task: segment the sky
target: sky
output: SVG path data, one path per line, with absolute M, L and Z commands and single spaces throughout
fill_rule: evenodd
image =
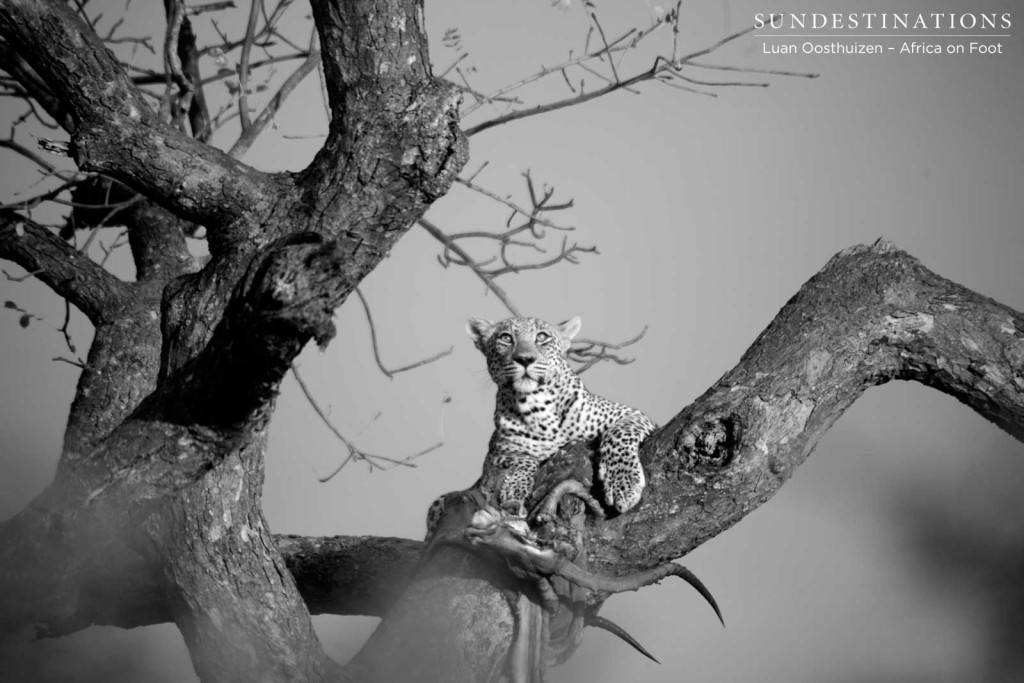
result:
M 647 329 L 626 366 L 599 365 L 583 376 L 591 391 L 637 407 L 663 425 L 728 370 L 796 290 L 842 248 L 886 237 L 939 274 L 1019 310 L 1023 309 L 1024 138 L 1019 134 L 1024 48 L 1014 26 L 994 55 L 764 55 L 765 38 L 746 37 L 703 59 L 708 63 L 820 74 L 816 79 L 707 71 L 693 77 L 769 83 L 769 87 L 719 87 L 714 98 L 650 83 L 575 107 L 497 127 L 473 137 L 467 175 L 486 165 L 473 182 L 525 205 L 524 170 L 575 206 L 553 219 L 576 228 L 568 238 L 599 249 L 576 264 L 509 276 L 499 281 L 523 312 L 557 322 L 581 314 L 584 336 L 618 342 Z M 955 594 L 933 581 L 912 555 L 900 503 L 910 492 L 967 509 L 972 469 L 1000 461 L 1010 476 L 1024 476 L 1024 447 L 949 397 L 916 384 L 896 383 L 867 391 L 820 443 L 814 453 L 772 500 L 684 559 L 717 597 L 728 626 L 723 630 L 694 591 L 677 581 L 610 599 L 602 613 L 625 627 L 662 662 L 654 665 L 602 632 L 589 632 L 575 657 L 548 675 L 552 683 L 603 680 L 799 683 L 963 681 L 985 663 L 980 585 L 960 585 Z M 442 440 L 444 446 L 416 460 L 417 467 L 375 471 L 352 464 L 327 483 L 317 482 L 345 457 L 345 449 L 318 420 L 291 376 L 285 380 L 270 434 L 263 508 L 274 532 L 310 535 L 367 534 L 420 538 L 427 506 L 440 493 L 469 485 L 478 476 L 491 428 L 494 389 L 463 327 L 468 316 L 506 317 L 500 302 L 466 269 L 438 265 L 439 243 L 415 226 L 364 283 L 385 363 L 394 367 L 453 348 L 442 360 L 388 380 L 374 365 L 366 316 L 352 298 L 337 313 L 338 338 L 324 352 L 309 347 L 297 364 L 314 394 L 343 432 L 367 451 L 401 458 Z M 78 370 L 52 358 L 70 355 L 59 332 L 64 307 L 37 282 L 0 280 L 0 295 L 42 318 L 22 330 L 13 311 L 0 323 L 0 380 L 6 388 L 0 416 L 0 518 L 15 514 L 52 479 Z M 461 66 L 475 89 L 488 92 L 580 53 L 589 22 L 578 1 L 561 13 L 545 0 L 426 0 L 434 66 L 442 71 L 464 50 Z M 172 624 L 126 631 L 99 627 L 55 641 L 0 643 L 0 657 L 20 680 L 194 681 L 184 644 Z M 697 50 L 753 23 L 755 13 L 775 10 L 819 12 L 1012 12 L 1011 2 L 816 2 L 800 6 L 766 2 L 692 0 L 682 7 L 680 51 Z M 263 170 L 301 170 L 322 143 L 326 122 L 315 76 L 309 78 L 244 160 Z M 448 232 L 500 229 L 508 209 L 461 186 L 431 207 L 427 217 Z M 315 617 L 327 651 L 342 662 L 359 648 L 377 621 L 369 618 Z M 650 23 L 658 4 L 641 0 L 594 2 L 608 37 Z M 2 149 L 0 199 L 34 191 L 31 171 Z M 529 104 L 566 96 L 566 84 L 558 77 L 522 93 Z M 140 30 L 161 24 L 148 5 L 133 3 L 125 27 Z M 622 74 L 648 69 L 655 52 L 643 52 L 619 65 Z M 83 351 L 89 340 L 88 324 L 76 313 L 71 330 Z M 123 0 L 93 0 L 111 21 L 125 10 Z M 297 7 L 293 36 L 308 36 L 305 7 Z M 442 36 L 457 27 L 460 52 L 443 45 Z M 0 127 L 21 111 L 2 101 Z M 220 20 L 221 28 L 239 35 L 245 20 Z M 470 125 L 502 112 L 485 108 L 466 121 Z M 226 148 L 232 142 L 230 125 L 214 141 Z M 197 20 L 200 36 L 212 36 L 209 25 Z M 668 49 L 671 34 L 652 36 Z

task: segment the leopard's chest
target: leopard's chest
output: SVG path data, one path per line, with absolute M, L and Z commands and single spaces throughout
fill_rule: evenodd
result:
M 590 430 L 583 419 L 586 395 L 582 391 L 559 392 L 548 392 L 539 391 L 531 394 L 499 397 L 495 418 L 495 441 L 502 451 L 511 453 L 516 452 L 546 459 L 571 442 L 589 437 Z

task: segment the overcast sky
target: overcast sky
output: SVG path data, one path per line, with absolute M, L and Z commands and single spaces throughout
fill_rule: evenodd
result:
M 584 336 L 619 341 L 648 328 L 630 366 L 599 365 L 584 376 L 592 391 L 635 406 L 663 424 L 727 371 L 791 295 L 837 251 L 884 235 L 938 273 L 1019 310 L 1023 309 L 1024 136 L 1019 135 L 1024 50 L 1013 26 L 998 55 L 765 55 L 763 38 L 747 37 L 704 59 L 708 63 L 820 73 L 814 80 L 705 71 L 693 77 L 768 82 L 770 87 L 717 87 L 715 98 L 649 84 L 581 106 L 491 129 L 472 138 L 467 174 L 488 162 L 476 183 L 525 204 L 524 170 L 576 205 L 557 220 L 577 228 L 569 239 L 600 249 L 577 264 L 512 276 L 501 282 L 523 312 L 553 320 L 582 315 Z M 947 396 L 901 382 L 869 391 L 828 434 L 805 465 L 771 502 L 685 559 L 715 594 L 729 626 L 723 630 L 694 591 L 678 581 L 611 599 L 603 613 L 631 631 L 663 664 L 651 664 L 603 632 L 589 632 L 576 657 L 549 675 L 553 683 L 606 680 L 795 683 L 874 681 L 963 681 L 981 663 L 977 587 L 965 584 L 952 596 L 921 576 L 895 511 L 909 486 L 959 506 L 970 466 L 1003 457 L 1024 477 L 1024 447 Z M 443 439 L 445 445 L 408 468 L 372 473 L 353 465 L 325 485 L 316 482 L 344 457 L 343 448 L 319 422 L 290 376 L 284 383 L 270 437 L 264 505 L 274 532 L 312 535 L 361 534 L 422 537 L 424 511 L 437 494 L 470 484 L 478 475 L 490 430 L 494 390 L 463 326 L 468 316 L 505 317 L 501 304 L 465 269 L 439 267 L 440 245 L 415 227 L 364 283 L 387 364 L 402 365 L 453 346 L 453 353 L 438 362 L 388 381 L 374 366 L 365 315 L 354 298 L 338 311 L 338 337 L 324 353 L 308 348 L 298 363 L 308 383 L 342 430 L 367 450 L 399 458 Z M 39 283 L 0 280 L 0 294 L 45 319 L 22 331 L 13 313 L 0 323 L 0 380 L 7 389 L 0 417 L 0 517 L 16 513 L 52 479 L 77 369 L 50 359 L 68 354 L 59 332 L 63 308 Z M 427 0 L 426 12 L 435 68 L 444 69 L 458 54 L 440 42 L 446 28 L 458 27 L 471 85 L 485 93 L 580 52 L 589 22 L 576 1 L 562 14 L 543 0 Z M 173 625 L 131 630 L 95 629 L 44 644 L 6 643 L 0 651 L 25 680 L 194 681 L 186 650 Z M 245 160 L 265 170 L 301 169 L 319 146 L 326 125 L 316 79 L 308 79 Z M 752 23 L 755 13 L 781 8 L 778 3 L 696 0 L 684 4 L 680 48 L 688 53 Z M 431 209 L 428 217 L 448 232 L 500 228 L 508 214 L 503 207 L 458 186 Z M 360 646 L 376 620 L 318 616 L 316 623 L 327 650 L 343 661 Z M 643 0 L 595 1 L 606 34 L 649 25 L 657 4 Z M 1010 12 L 1011 3 L 903 2 L 899 11 Z M 35 178 L 11 154 L 3 154 L 1 198 L 29 190 Z M 893 3 L 806 2 L 816 12 L 895 11 Z M 159 3 L 134 3 L 127 28 L 160 26 Z M 523 95 L 534 104 L 567 94 L 558 78 Z M 124 0 L 93 0 L 110 22 L 124 10 Z M 649 67 L 654 52 L 619 65 L 622 75 Z M 88 325 L 78 316 L 72 328 L 81 348 L 88 344 Z M 21 110 L 2 102 L 0 128 Z M 305 37 L 302 6 L 290 34 Z M 222 19 L 221 27 L 237 37 L 244 27 Z M 200 39 L 213 40 L 208 21 L 199 20 Z M 500 113 L 484 108 L 469 124 Z M 216 142 L 230 146 L 230 128 Z

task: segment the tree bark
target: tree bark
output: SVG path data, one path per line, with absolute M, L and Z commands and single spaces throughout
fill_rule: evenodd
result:
M 203 680 L 324 680 L 339 675 L 315 638 L 308 611 L 261 515 L 264 439 L 280 380 L 310 338 L 323 345 L 335 334 L 331 314 L 437 197 L 445 193 L 467 158 L 467 144 L 458 126 L 459 92 L 431 75 L 420 1 L 394 0 L 313 3 L 333 114 L 327 142 L 308 169 L 298 174 L 262 173 L 173 128 L 154 111 L 95 33 L 64 3 L 53 0 L 0 0 L 1 64 L 66 127 L 77 166 L 112 177 L 147 198 L 126 216 L 138 278 L 133 285 L 116 281 L 64 243 L 17 214 L 1 217 L 0 255 L 30 269 L 97 323 L 97 335 L 76 395 L 57 478 L 24 512 L 0 526 L 0 607 L 6 629 L 34 620 L 63 633 L 104 613 L 125 618 L 124 610 L 95 604 L 106 580 L 144 557 L 150 580 L 131 595 L 157 601 L 128 620 L 172 616 L 186 638 L 197 671 Z M 211 258 L 201 269 L 184 247 L 183 230 L 192 222 L 206 228 Z

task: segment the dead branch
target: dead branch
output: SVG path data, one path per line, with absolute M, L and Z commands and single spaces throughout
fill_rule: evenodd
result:
M 317 479 L 322 483 L 329 481 L 341 471 L 350 461 L 365 461 L 372 468 L 384 470 L 398 466 L 417 467 L 412 461 L 417 458 L 441 447 L 444 442 L 440 442 L 401 459 L 369 453 L 360 449 L 344 436 L 341 431 L 337 428 L 315 398 L 312 392 L 299 373 L 297 367 L 293 365 L 290 370 L 304 396 L 314 411 L 329 430 L 341 441 L 348 451 L 347 455 L 338 466 L 327 475 Z
M 238 71 L 240 92 L 239 97 L 238 110 L 243 133 L 251 126 L 251 120 L 248 103 L 249 88 L 248 83 L 250 71 L 250 57 L 255 38 L 259 15 L 262 8 L 262 0 L 251 0 L 249 16 L 246 28 L 245 37 L 242 42 L 242 52 Z
M 355 292 L 362 306 L 367 320 L 371 338 L 371 344 L 377 366 L 385 376 L 392 380 L 396 374 L 424 366 L 452 353 L 454 346 L 431 356 L 397 368 L 391 369 L 387 368 L 381 358 L 375 324 L 370 307 L 361 289 L 357 287 Z
M 498 285 L 484 271 L 468 253 L 439 228 L 429 220 L 422 218 L 417 223 L 443 245 L 446 251 L 450 251 L 458 256 L 465 265 L 472 270 L 485 285 L 489 291 L 493 292 L 512 315 L 518 316 L 519 312 L 505 291 Z M 447 267 L 448 263 L 439 256 L 442 267 Z
M 613 41 L 607 41 L 594 12 L 590 15 L 602 39 L 602 46 L 592 51 L 585 49 L 583 56 L 567 58 L 564 62 L 551 67 L 543 67 L 532 75 L 497 90 L 494 95 L 503 95 L 552 75 L 560 75 L 569 86 L 572 96 L 530 108 L 510 111 L 483 122 L 465 128 L 466 136 L 471 136 L 489 129 L 514 121 L 582 104 L 620 90 L 627 90 L 641 83 L 652 81 L 688 90 L 692 89 L 675 81 L 694 82 L 706 87 L 718 87 L 726 85 L 744 85 L 767 86 L 767 83 L 722 83 L 699 81 L 684 74 L 684 69 L 689 66 L 708 67 L 691 63 L 752 32 L 752 27 L 734 33 L 706 47 L 682 56 L 677 56 L 679 11 L 677 3 L 676 10 L 667 14 L 663 22 L 641 31 L 632 29 Z M 614 57 L 623 58 L 627 52 L 633 51 L 664 24 L 672 26 L 672 51 L 655 58 L 653 65 L 628 77 L 620 76 Z M 602 77 L 607 85 L 589 92 L 572 87 L 568 71 L 576 67 L 592 73 L 596 72 L 587 64 L 607 58 L 612 72 L 612 78 Z M 476 104 L 466 109 L 466 116 L 492 100 L 494 96 L 481 96 Z M 815 78 L 818 74 L 793 72 L 775 72 L 770 75 Z M 734 71 L 750 73 L 769 73 L 762 70 L 734 67 Z M 701 94 L 714 94 L 697 90 Z
M 229 155 L 236 158 L 242 158 L 257 138 L 273 120 L 280 108 L 291 93 L 306 76 L 319 66 L 320 60 L 320 52 L 311 47 L 303 63 L 288 77 L 255 120 L 247 126 L 243 127 L 243 131 L 229 151 Z

